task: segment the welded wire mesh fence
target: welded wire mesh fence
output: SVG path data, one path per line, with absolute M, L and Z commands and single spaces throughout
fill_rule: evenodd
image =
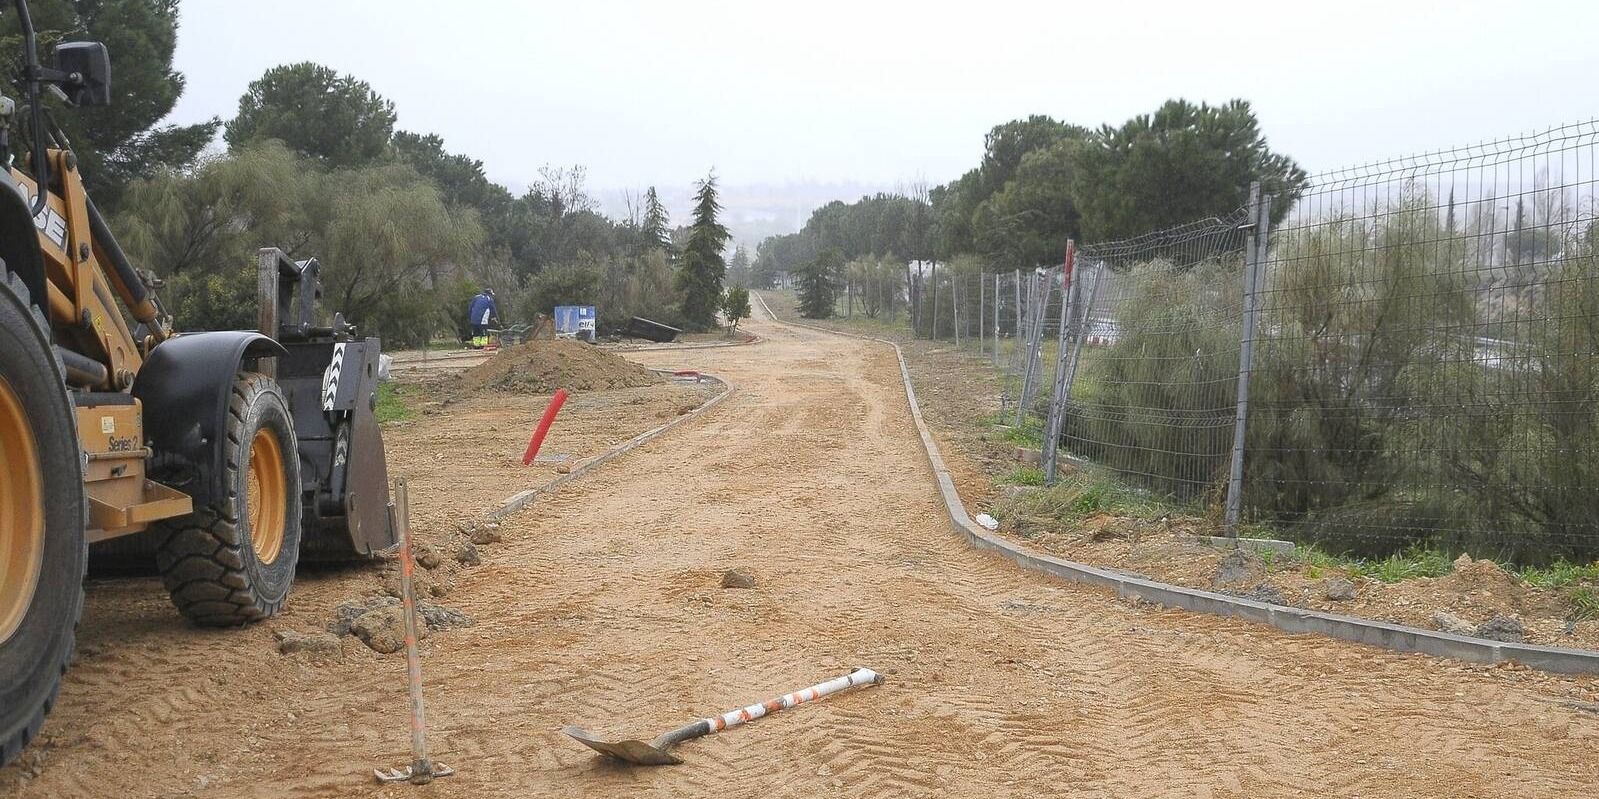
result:
M 1261 288 L 1261 316 L 1248 422 L 1243 503 L 1249 519 L 1337 548 L 1377 554 L 1417 543 L 1492 553 L 1519 561 L 1599 556 L 1599 236 L 1595 158 L 1599 151 L 1599 123 L 1588 121 L 1535 135 L 1318 176 L 1274 234 Z
M 1017 270 L 972 260 L 894 266 L 896 284 L 850 301 L 870 300 L 904 317 L 917 337 L 938 339 L 991 359 L 999 376 L 1000 418 L 1020 445 L 1043 441 L 1043 456 L 1089 461 L 1155 493 L 1219 510 L 1227 528 L 1314 542 L 1341 552 L 1377 556 L 1420 544 L 1525 562 L 1599 558 L 1599 123 L 1590 120 L 1535 135 L 1317 175 L 1294 197 L 1257 197 L 1233 213 L 1123 240 L 1081 245 L 1068 280 L 1065 266 Z
M 1215 489 L 1231 450 L 1240 344 L 1241 292 L 1246 208 L 1222 218 L 1210 219 L 1122 241 L 1083 247 L 1078 257 L 1082 318 L 1071 345 L 1079 364 L 1061 399 L 1064 416 L 1060 442 L 1070 455 L 1106 466 L 1134 483 L 1180 498 L 1195 498 Z
M 1317 176 L 1283 217 L 1272 231 L 1264 209 L 1082 249 L 1083 274 L 1102 273 L 1098 292 L 1085 302 L 1079 375 L 1067 383 L 1060 443 L 1069 451 L 1163 495 L 1227 505 L 1229 523 L 1239 517 L 1276 534 L 1360 554 L 1384 554 L 1416 545 L 1468 550 L 1523 562 L 1599 557 L 1599 211 L 1595 198 L 1599 125 L 1590 121 L 1529 137 Z M 1244 318 L 1251 297 L 1259 317 Z

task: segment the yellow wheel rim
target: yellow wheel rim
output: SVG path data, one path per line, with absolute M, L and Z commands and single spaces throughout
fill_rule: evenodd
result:
M 286 482 L 284 476 L 283 452 L 277 436 L 269 429 L 264 428 L 256 432 L 251 444 L 247 482 L 247 506 L 252 546 L 259 560 L 264 563 L 274 563 L 281 551 L 285 532 Z
M 19 398 L 4 378 L 0 378 L 0 643 L 7 641 L 17 631 L 26 615 L 37 586 L 43 560 L 45 526 L 42 493 L 42 471 L 34 436 Z

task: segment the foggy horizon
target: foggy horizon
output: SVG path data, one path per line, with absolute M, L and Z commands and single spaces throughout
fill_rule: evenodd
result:
M 170 122 L 232 117 L 249 82 L 274 65 L 310 59 L 365 81 L 396 105 L 398 129 L 442 135 L 447 149 L 482 160 L 488 177 L 520 194 L 546 165 L 586 167 L 589 192 L 610 215 L 622 213 L 622 195 L 655 185 L 678 220 L 694 182 L 715 169 L 731 216 L 791 226 L 818 205 L 923 181 L 942 185 L 976 165 L 990 127 L 1038 113 L 1092 128 L 1151 112 L 1170 97 L 1217 104 L 1238 97 L 1251 102 L 1272 149 L 1291 155 L 1310 173 L 1526 133 L 1594 116 L 1597 96 L 1583 68 L 1584 34 L 1599 25 L 1599 5 L 1528 4 L 1507 15 L 1502 6 L 1461 2 L 1442 15 L 1427 7 L 1362 2 L 1312 9 L 1250 4 L 1223 12 L 1165 2 L 1132 18 L 1118 9 L 996 2 L 981 15 L 890 3 L 817 3 L 795 11 L 715 1 L 668 7 L 611 2 L 556 8 L 499 2 L 458 2 L 446 16 L 418 2 L 281 3 L 246 7 L 215 0 L 185 0 L 174 65 L 188 81 Z

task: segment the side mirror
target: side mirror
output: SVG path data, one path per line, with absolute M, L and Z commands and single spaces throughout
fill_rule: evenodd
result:
M 104 44 L 99 42 L 68 42 L 59 44 L 55 48 L 56 68 L 67 75 L 67 79 L 60 86 L 74 106 L 87 107 L 106 106 L 110 104 L 110 66 L 108 53 Z

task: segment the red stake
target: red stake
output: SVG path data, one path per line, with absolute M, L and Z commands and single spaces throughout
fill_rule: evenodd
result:
M 1074 269 L 1075 253 L 1075 241 L 1068 238 L 1066 247 L 1065 260 L 1062 279 L 1063 285 L 1063 292 L 1069 292 Z
M 523 465 L 531 465 L 557 413 L 563 405 L 568 396 L 565 388 L 557 390 L 553 396 L 532 436 L 523 457 Z

